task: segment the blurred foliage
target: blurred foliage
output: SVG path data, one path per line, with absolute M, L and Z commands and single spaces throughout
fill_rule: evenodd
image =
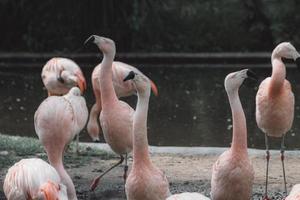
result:
M 83 41 L 91 34 L 108 36 L 116 41 L 119 52 L 210 52 L 233 51 L 271 51 L 276 43 L 285 40 L 292 41 L 296 46 L 300 44 L 300 35 L 296 33 L 300 29 L 297 25 L 300 21 L 300 17 L 297 13 L 300 7 L 300 2 L 295 0 L 286 1 L 274 0 L 229 0 L 225 1 L 215 0 L 119 0 L 66 0 L 62 1 L 54 0 L 43 1 L 33 0 L 0 0 L 1 34 L 0 51 L 62 52 L 74 52 L 81 51 Z

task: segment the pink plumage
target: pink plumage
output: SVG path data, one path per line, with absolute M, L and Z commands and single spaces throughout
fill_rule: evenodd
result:
M 5 195 L 8 200 L 38 199 L 49 200 L 67 200 L 66 187 L 62 183 L 60 178 L 58 174 L 54 168 L 43 160 L 35 158 L 29 159 L 23 159 L 13 165 L 8 171 L 5 178 L 3 187 Z
M 100 114 L 100 122 L 105 140 L 109 145 L 114 152 L 120 155 L 121 159 L 118 163 L 111 168 L 106 171 L 101 175 L 95 178 L 91 186 L 91 189 L 94 190 L 98 184 L 101 177 L 113 168 L 123 162 L 123 155 L 126 155 L 125 162 L 124 175 L 124 179 L 126 179 L 128 167 L 127 164 L 127 154 L 131 152 L 132 148 L 132 126 L 134 111 L 128 104 L 124 102 L 119 100 L 114 89 L 112 80 L 113 74 L 112 66 L 116 51 L 115 48 L 115 43 L 111 39 L 93 35 L 87 41 L 93 40 L 93 43 L 95 43 L 103 53 L 103 59 L 101 63 L 101 67 L 99 73 L 99 82 L 101 93 L 101 105 L 102 110 Z
M 250 200 L 252 193 L 252 188 L 254 176 L 254 172 L 253 167 L 249 159 L 247 149 L 247 133 L 246 120 L 242 106 L 238 94 L 239 87 L 248 76 L 247 74 L 248 70 L 246 69 L 227 75 L 225 82 L 225 88 L 228 95 L 229 101 L 231 107 L 233 120 L 233 136 L 231 148 L 226 151 L 221 155 L 213 166 L 211 182 L 211 198 L 214 200 Z
M 293 186 L 292 190 L 291 190 L 289 195 L 284 199 L 287 200 L 300 200 L 300 184 L 297 184 Z
M 148 149 L 147 128 L 147 119 L 151 85 L 150 81 L 147 77 L 142 74 L 131 71 L 127 77 L 133 78 L 133 83 L 137 91 L 138 98 L 136 110 L 134 114 L 133 125 L 133 163 L 132 168 L 128 177 L 125 185 L 127 200 L 165 200 L 170 194 L 168 181 L 164 173 L 152 163 L 149 153 Z
M 281 57 L 297 60 L 300 56 L 296 50 L 294 46 L 287 42 L 283 42 L 276 46 L 272 53 L 271 59 L 272 65 L 272 73 L 271 77 L 266 78 L 260 85 L 256 97 L 256 121 L 259 128 L 264 132 L 265 136 L 267 165 L 266 174 L 265 194 L 265 198 L 268 199 L 267 195 L 268 181 L 268 171 L 270 155 L 269 153 L 268 136 L 275 137 L 282 137 L 281 150 L 281 158 L 283 170 L 284 184 L 285 192 L 287 192 L 286 183 L 284 163 L 284 137 L 287 132 L 291 129 L 294 117 L 294 95 L 292 91 L 290 83 L 286 79 L 286 69 Z
M 51 96 L 44 100 L 36 111 L 34 119 L 35 127 L 36 132 L 47 153 L 50 163 L 58 172 L 63 182 L 67 187 L 68 196 L 70 200 L 77 200 L 75 188 L 71 179 L 65 170 L 63 164 L 63 157 L 64 151 L 66 147 L 72 140 L 84 127 L 86 123 L 88 115 L 88 111 L 86 105 L 85 99 L 81 96 L 80 91 L 77 87 L 73 87 L 67 94 L 63 96 Z
M 100 128 L 97 120 L 102 108 L 101 101 L 101 93 L 100 80 L 102 64 L 101 63 L 95 67 L 92 74 L 92 82 L 94 94 L 96 102 L 91 109 L 88 123 L 87 128 L 89 134 L 94 141 L 99 141 L 99 135 L 101 128 Z M 142 74 L 138 69 L 130 65 L 120 62 L 112 62 L 112 79 L 113 85 L 117 98 L 135 95 L 136 91 L 132 82 L 130 81 L 124 82 L 123 80 L 127 74 L 131 71 Z M 157 90 L 156 86 L 152 81 L 152 89 L 155 95 L 157 95 Z
M 49 95 L 63 95 L 67 93 L 73 87 L 78 86 L 82 93 L 86 88 L 86 82 L 83 74 L 79 66 L 73 61 L 66 58 L 57 57 L 50 59 L 44 66 L 41 74 L 42 80 L 47 90 Z

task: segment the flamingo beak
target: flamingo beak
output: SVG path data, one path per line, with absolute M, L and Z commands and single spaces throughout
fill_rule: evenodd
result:
M 82 94 L 83 94 L 83 93 L 86 89 L 87 88 L 86 81 L 82 73 L 81 72 L 77 72 L 79 73 L 76 73 L 77 79 L 78 77 L 77 81 L 77 84 L 80 89 Z
M 135 75 L 136 74 L 132 71 L 130 71 L 128 75 L 123 79 L 123 82 L 134 79 Z
M 86 45 L 91 42 L 95 43 L 93 42 L 95 42 L 95 37 L 96 36 L 92 35 L 87 39 L 85 40 L 84 45 Z
M 158 91 L 157 87 L 153 81 L 151 80 L 150 80 L 152 92 L 153 92 L 155 96 L 158 96 Z
M 257 76 L 254 72 L 249 69 L 248 68 L 247 73 L 248 78 L 252 79 L 253 80 L 258 81 L 258 77 Z

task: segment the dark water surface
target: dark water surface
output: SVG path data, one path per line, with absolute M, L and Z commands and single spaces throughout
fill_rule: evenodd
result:
M 147 66 L 139 68 L 157 84 L 159 91 L 159 97 L 151 97 L 148 122 L 149 129 L 148 134 L 150 145 L 169 146 L 211 146 L 226 147 L 230 145 L 232 128 L 231 113 L 226 93 L 223 84 L 225 76 L 230 72 L 238 70 L 237 68 L 208 68 L 186 67 L 164 67 Z M 34 113 L 39 105 L 47 95 L 42 83 L 40 76 L 41 68 L 6 68 L 0 70 L 0 89 L 1 93 L 0 100 L 0 133 L 5 134 L 37 137 L 34 130 L 33 119 Z M 255 120 L 255 97 L 258 84 L 246 83 L 240 90 L 240 95 L 247 119 L 248 127 L 248 146 L 254 148 L 264 148 L 264 136 L 257 127 Z M 287 134 L 286 141 L 286 145 L 288 149 L 300 149 L 300 135 L 299 131 L 300 127 L 300 113 L 298 100 L 300 95 L 300 72 L 293 68 L 288 68 L 287 77 L 292 84 L 296 99 L 295 114 L 295 118 L 292 130 Z M 83 70 L 88 82 L 88 89 L 85 95 L 89 109 L 94 101 L 90 79 L 92 68 L 83 68 Z M 271 68 L 260 68 L 252 69 L 261 77 L 260 82 L 265 77 L 270 75 L 271 72 Z M 81 141 L 91 141 L 85 130 L 80 135 Z M 124 99 L 135 107 L 136 97 L 132 97 Z M 279 148 L 279 140 L 271 141 L 271 148 Z

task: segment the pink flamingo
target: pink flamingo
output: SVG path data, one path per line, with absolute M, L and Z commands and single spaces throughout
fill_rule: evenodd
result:
M 170 194 L 168 181 L 164 173 L 154 165 L 151 161 L 148 148 L 147 131 L 147 118 L 151 84 L 149 79 L 142 74 L 136 73 L 131 71 L 128 75 L 123 81 L 132 80 L 134 85 L 137 91 L 138 98 L 136 110 L 134 114 L 133 123 L 133 162 L 132 169 L 126 181 L 125 190 L 126 188 L 126 195 L 128 200 L 165 200 Z
M 94 94 L 96 99 L 96 103 L 92 107 L 90 113 L 89 120 L 87 126 L 87 130 L 90 136 L 94 142 L 99 142 L 99 136 L 100 128 L 97 120 L 102 108 L 101 103 L 101 95 L 100 80 L 99 82 L 101 71 L 101 63 L 95 67 L 92 74 L 92 82 Z M 117 98 L 129 96 L 136 94 L 136 92 L 132 82 L 131 81 L 123 82 L 123 80 L 127 74 L 131 71 L 142 74 L 138 69 L 134 67 L 124 63 L 116 61 L 112 63 L 112 77 L 113 85 Z M 158 91 L 156 85 L 151 81 L 151 87 L 153 92 L 157 97 Z
M 131 152 L 132 148 L 132 126 L 134 111 L 128 104 L 124 102 L 119 100 L 116 95 L 113 85 L 112 76 L 112 65 L 115 55 L 115 43 L 111 39 L 93 35 L 87 39 L 85 43 L 91 41 L 96 44 L 103 53 L 103 59 L 101 65 L 100 72 L 99 81 L 101 92 L 101 102 L 102 110 L 100 116 L 100 122 L 103 132 L 105 140 L 110 146 L 113 151 L 120 155 L 120 161 L 109 169 L 104 172 L 100 176 L 96 177 L 91 185 L 91 190 L 94 190 L 97 186 L 101 177 L 115 167 L 121 164 L 124 160 L 123 154 L 125 155 L 124 180 L 126 180 L 128 168 L 127 163 L 127 155 Z
M 42 80 L 45 86 L 48 91 L 48 96 L 55 95 L 63 95 L 69 92 L 69 91 L 72 87 L 77 86 L 79 87 L 82 93 L 83 93 L 86 88 L 86 82 L 83 74 L 80 68 L 75 62 L 71 60 L 66 58 L 57 57 L 49 60 L 44 66 L 41 74 Z
M 166 199 L 167 200 L 210 200 L 209 198 L 201 194 L 197 193 L 193 193 L 185 192 L 186 193 L 177 194 L 173 195 Z
M 72 140 L 84 127 L 87 121 L 88 115 L 88 111 L 86 105 L 85 99 L 81 95 L 80 89 L 74 86 L 67 94 L 63 96 L 51 96 L 44 100 L 39 107 L 36 112 L 34 118 L 34 123 L 36 132 L 47 153 L 50 164 L 56 169 L 67 188 L 68 198 L 71 200 L 77 200 L 74 184 L 64 168 L 63 163 L 63 157 L 64 151 L 66 147 Z
M 83 74 L 79 66 L 75 62 L 70 59 L 58 57 L 56 57 L 49 60 L 44 66 L 41 74 L 42 80 L 48 92 L 48 96 L 57 95 L 59 96 L 68 93 L 71 88 L 77 86 L 79 87 L 82 94 L 86 88 L 86 82 Z M 78 147 L 79 139 L 79 134 L 76 137 L 76 152 L 79 153 Z
M 285 170 L 284 165 L 284 137 L 286 133 L 290 130 L 293 122 L 294 114 L 294 95 L 291 89 L 290 83 L 285 79 L 286 75 L 286 69 L 284 64 L 281 58 L 283 57 L 295 60 L 298 65 L 300 55 L 296 50 L 291 44 L 287 42 L 280 43 L 273 51 L 271 56 L 272 68 L 272 76 L 267 78 L 260 84 L 259 89 L 256 96 L 256 119 L 258 127 L 265 133 L 266 154 L 267 164 L 266 171 L 265 194 L 265 199 L 268 199 L 267 193 L 268 185 L 268 171 L 270 155 L 269 150 L 268 140 L 268 136 L 275 137 L 282 137 L 281 148 L 281 157 L 283 172 L 284 183 L 285 193 L 287 193 L 286 184 Z
M 19 200 L 23 199 L 30 200 L 34 199 L 47 200 L 68 200 L 65 186 L 61 182 L 61 180 L 58 174 L 54 168 L 43 160 L 35 158 L 29 159 L 23 159 L 13 165 L 8 171 L 5 178 L 3 187 L 5 195 L 8 200 Z
M 294 185 L 289 195 L 289 196 L 286 197 L 285 200 L 300 200 L 300 184 L 295 184 L 297 185 Z
M 214 200 L 249 200 L 251 197 L 254 174 L 253 167 L 248 157 L 247 146 L 247 133 L 246 120 L 242 106 L 239 97 L 238 91 L 244 80 L 248 77 L 254 77 L 253 73 L 247 69 L 231 73 L 225 78 L 225 87 L 231 108 L 233 120 L 233 135 L 231 148 L 224 152 L 218 159 L 213 166 L 211 184 L 211 198 Z

